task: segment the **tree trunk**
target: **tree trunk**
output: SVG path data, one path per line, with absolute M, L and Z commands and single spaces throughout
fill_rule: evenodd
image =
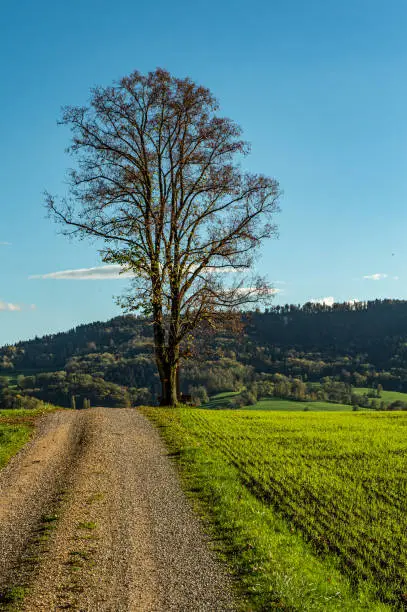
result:
M 178 405 L 179 393 L 179 377 L 178 373 L 179 359 L 179 342 L 177 338 L 178 327 L 177 323 L 179 319 L 178 300 L 172 308 L 172 317 L 169 333 L 168 341 L 166 341 L 162 310 L 159 300 L 157 298 L 157 304 L 154 310 L 154 340 L 156 361 L 161 383 L 161 391 L 160 406 L 167 406 L 174 407 Z
M 160 406 L 166 406 L 175 407 L 178 403 L 178 399 L 177 366 L 172 364 L 167 364 L 162 368 L 163 373 L 163 377 L 161 379 L 161 384 L 162 390 L 161 395 Z

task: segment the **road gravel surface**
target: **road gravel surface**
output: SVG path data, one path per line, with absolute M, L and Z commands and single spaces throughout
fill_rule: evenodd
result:
M 235 609 L 232 591 L 232 581 L 225 567 L 217 560 L 200 522 L 182 491 L 177 473 L 157 432 L 146 418 L 134 409 L 93 408 L 81 411 L 59 411 L 42 418 L 35 437 L 8 465 L 0 474 L 0 590 L 13 594 L 17 586 L 25 596 L 18 606 L 26 612 L 63 610 L 124 612 L 227 611 Z

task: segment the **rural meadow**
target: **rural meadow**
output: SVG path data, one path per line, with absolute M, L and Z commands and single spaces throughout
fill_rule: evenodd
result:
M 1 107 L 3 146 L 0 252 L 3 261 L 0 311 L 0 611 L 140 612 L 407 611 L 407 243 L 407 113 L 407 7 L 402 0 L 345 0 L 341 3 L 264 0 L 195 4 L 142 3 L 74 0 L 69 5 L 26 1 L 4 7 L 0 41 L 4 87 Z

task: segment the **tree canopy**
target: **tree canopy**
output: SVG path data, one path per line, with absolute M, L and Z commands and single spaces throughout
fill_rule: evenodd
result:
M 99 238 L 103 241 L 102 254 L 105 262 L 118 264 L 134 273 L 133 289 L 123 300 L 123 305 L 130 310 L 139 310 L 152 318 L 156 360 L 162 386 L 162 403 L 172 405 L 177 403 L 177 374 L 181 360 L 188 354 L 188 345 L 196 328 L 202 325 L 218 326 L 241 306 L 270 298 L 273 290 L 266 281 L 253 273 L 254 257 L 263 240 L 277 235 L 273 217 L 278 210 L 279 187 L 276 180 L 262 175 L 244 172 L 239 164 L 250 148 L 241 137 L 242 129 L 232 121 L 217 114 L 218 104 L 209 90 L 194 83 L 189 79 L 177 79 L 161 68 L 144 76 L 135 71 L 112 86 L 94 88 L 89 107 L 66 107 L 61 122 L 72 130 L 71 152 L 77 164 L 69 173 L 70 194 L 60 202 L 48 193 L 47 204 L 51 215 L 65 226 L 64 232 Z

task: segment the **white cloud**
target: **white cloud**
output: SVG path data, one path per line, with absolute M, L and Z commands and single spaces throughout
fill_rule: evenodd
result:
M 258 293 L 262 295 L 274 295 L 282 292 L 282 290 L 280 289 L 274 288 L 270 288 L 266 290 L 255 288 L 257 287 L 242 287 L 237 289 L 237 293 L 244 295 L 247 294 L 253 294 Z
M 237 272 L 238 270 L 237 268 L 233 268 L 232 266 L 219 267 L 215 266 L 209 266 L 205 268 L 204 269 L 204 270 L 210 273 L 214 272 L 217 273 L 228 273 Z M 196 265 L 191 267 L 192 271 L 196 269 L 198 266 Z
M 335 301 L 334 297 L 332 296 L 321 298 L 308 300 L 312 303 L 317 304 L 323 304 L 331 307 L 334 305 Z M 350 299 L 344 301 L 344 303 L 352 306 L 356 304 L 360 303 L 360 300 L 356 298 L 348 298 Z
M 11 243 L 7 241 L 0 241 L 0 245 L 3 246 L 7 246 L 11 245 Z
M 397 280 L 395 281 L 399 280 L 399 276 L 395 276 L 394 275 L 393 280 Z
M 72 269 L 53 272 L 42 274 L 29 275 L 29 279 L 53 280 L 112 280 L 128 278 L 133 278 L 137 275 L 134 272 L 127 270 L 118 264 L 112 264 L 101 266 L 88 268 Z M 210 273 L 214 272 L 219 273 L 229 273 L 238 272 L 238 269 L 232 267 L 216 268 L 208 266 L 205 270 Z M 283 289 L 271 288 L 268 293 L 270 295 L 281 293 Z M 246 293 L 253 292 L 255 288 L 241 288 L 240 293 Z M 275 281 L 275 284 L 285 284 L 285 281 Z
M 123 278 L 130 278 L 135 276 L 133 272 L 123 270 L 122 266 L 118 264 L 112 264 L 103 266 L 87 268 L 66 270 L 62 271 L 53 272 L 45 274 L 33 275 L 28 278 L 33 279 L 45 279 L 68 280 L 107 280 Z
M 7 302 L 0 300 L 0 311 L 10 311 L 8 312 L 21 311 L 23 307 L 19 304 L 15 304 Z
M 37 279 L 70 280 L 107 280 L 128 278 L 132 278 L 136 276 L 134 272 L 126 270 L 120 264 L 112 264 L 102 266 L 87 268 L 65 270 L 43 274 L 38 274 L 29 276 L 29 279 Z M 205 270 L 209 273 L 215 272 L 218 273 L 230 273 L 239 271 L 235 268 L 231 267 L 217 268 L 208 266 Z
M 364 279 L 373 280 L 378 281 L 376 280 L 381 280 L 385 278 L 387 278 L 388 275 L 383 273 L 374 273 L 376 274 L 367 275 L 363 276 Z
M 327 297 L 314 299 L 311 299 L 310 301 L 311 303 L 318 304 L 323 304 L 329 306 L 333 306 L 334 302 L 334 297 L 330 296 Z

